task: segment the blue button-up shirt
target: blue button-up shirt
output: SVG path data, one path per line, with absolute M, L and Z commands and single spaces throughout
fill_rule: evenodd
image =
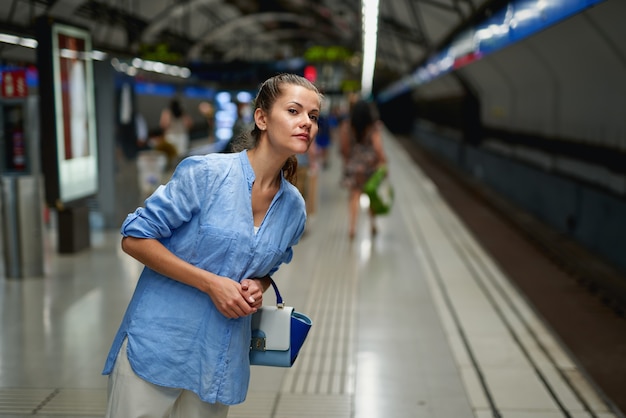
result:
M 212 154 L 187 158 L 180 163 L 169 182 L 159 188 L 145 201 L 145 205 L 128 216 L 121 228 L 121 235 L 157 239 L 176 255 L 196 266 L 238 282 L 245 278 L 262 277 L 275 272 L 281 263 L 288 263 L 292 257 L 292 246 L 296 244 L 304 230 L 306 215 L 304 200 L 296 188 L 283 178 L 278 192 L 274 198 L 257 233 L 255 235 L 251 201 L 251 192 L 255 176 L 247 156 L 247 151 L 235 154 Z M 219 312 L 208 295 L 192 287 L 171 279 L 145 267 L 142 273 L 107 358 L 103 374 L 110 374 L 124 338 L 128 338 L 128 358 L 136 374 L 153 384 L 190 390 L 207 402 L 233 405 L 245 401 L 249 380 L 250 316 L 229 320 Z

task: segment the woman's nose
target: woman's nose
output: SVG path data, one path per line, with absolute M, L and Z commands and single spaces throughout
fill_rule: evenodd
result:
M 313 122 L 310 116 L 306 115 L 303 119 L 303 121 L 302 125 L 305 126 L 311 126 Z

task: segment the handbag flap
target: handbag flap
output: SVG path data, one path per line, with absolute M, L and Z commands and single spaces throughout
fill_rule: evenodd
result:
M 265 350 L 275 350 L 284 351 L 290 349 L 291 337 L 290 333 L 291 329 L 291 318 L 294 308 L 286 306 L 282 308 L 274 306 L 262 306 L 256 313 L 252 315 L 252 324 L 251 328 L 253 337 L 265 337 Z

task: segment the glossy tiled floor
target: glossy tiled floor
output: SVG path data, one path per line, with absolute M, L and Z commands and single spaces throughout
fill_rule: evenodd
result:
M 231 409 L 230 417 L 251 418 L 424 418 L 504 417 L 519 418 L 586 417 L 606 418 L 615 416 L 542 322 L 441 200 L 434 186 L 413 164 L 389 135 L 385 139 L 397 199 L 392 214 L 379 219 L 379 234 L 372 238 L 363 212 L 357 236 L 351 243 L 347 233 L 347 195 L 339 186 L 339 162 L 333 157 L 330 168 L 320 173 L 318 205 L 292 263 L 283 267 L 276 276 L 286 302 L 309 315 L 315 323 L 296 365 L 292 369 L 253 368 L 250 392 L 246 402 Z M 57 255 L 52 246 L 54 230 L 46 232 L 45 277 L 0 281 L 1 326 L 0 333 L 0 417 L 102 417 L 107 379 L 99 374 L 106 354 L 142 266 L 120 252 L 118 231 L 93 230 L 91 249 L 69 256 Z

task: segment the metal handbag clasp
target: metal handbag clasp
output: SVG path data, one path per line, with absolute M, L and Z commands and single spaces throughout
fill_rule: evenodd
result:
M 264 337 L 253 337 L 251 340 L 251 349 L 257 351 L 266 351 L 266 338 Z

